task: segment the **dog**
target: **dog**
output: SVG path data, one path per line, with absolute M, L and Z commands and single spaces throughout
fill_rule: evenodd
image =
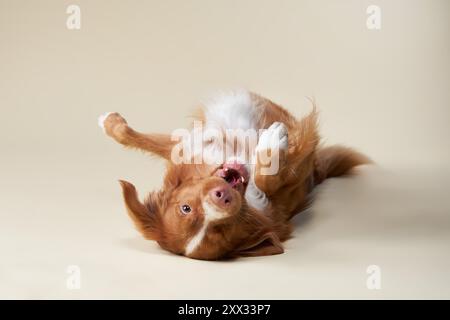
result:
M 280 254 L 284 252 L 282 242 L 289 238 L 292 230 L 290 219 L 310 206 L 313 188 L 328 178 L 340 176 L 349 173 L 353 167 L 371 162 L 366 156 L 351 149 L 341 146 L 321 147 L 317 126 L 317 112 L 314 102 L 312 110 L 307 116 L 297 119 L 281 106 L 253 92 L 238 90 L 207 100 L 196 115 L 194 122 L 203 125 L 203 130 L 216 133 L 201 135 L 200 143 L 193 143 L 192 137 L 200 129 L 192 127 L 184 137 L 165 134 L 144 134 L 133 130 L 119 113 L 109 113 L 99 117 L 99 124 L 106 134 L 124 146 L 142 150 L 167 160 L 167 167 L 162 189 L 150 193 L 142 203 L 134 186 L 128 182 L 120 180 L 126 208 L 138 231 L 147 239 L 156 241 L 162 248 L 176 254 L 196 259 L 213 260 Z M 240 141 L 227 141 L 225 133 L 232 130 L 243 132 L 258 132 L 254 145 Z M 198 162 L 199 147 L 204 156 Z M 241 150 L 246 150 L 249 156 L 244 159 Z

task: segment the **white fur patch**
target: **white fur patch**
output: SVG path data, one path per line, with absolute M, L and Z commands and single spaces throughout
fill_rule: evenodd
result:
M 269 128 L 262 133 L 258 142 L 256 149 L 256 151 L 267 150 L 287 150 L 288 146 L 288 131 L 286 127 L 283 123 L 279 122 L 274 122 Z
M 98 117 L 98 126 L 102 128 L 105 133 L 104 123 L 108 116 L 114 112 L 108 112 L 103 114 Z
M 195 251 L 202 241 L 204 237 L 209 223 L 205 221 L 202 226 L 201 228 L 194 237 L 191 238 L 186 246 L 185 250 L 185 254 L 188 255 Z
M 186 246 L 185 250 L 185 254 L 188 255 L 195 251 L 201 243 L 205 237 L 206 231 L 210 222 L 224 218 L 226 216 L 226 212 L 219 210 L 216 206 L 212 205 L 207 201 L 203 201 L 202 205 L 204 213 L 204 221 L 202 226 L 198 232 L 191 238 Z
M 238 90 L 228 93 L 223 93 L 209 99 L 205 103 L 205 111 L 206 129 L 211 128 L 217 128 L 222 130 L 233 129 L 250 130 L 252 129 L 258 131 L 259 129 L 257 125 L 263 112 L 262 106 L 257 104 L 252 98 L 249 92 L 244 90 Z M 264 192 L 257 188 L 254 182 L 254 171 L 251 165 L 247 164 L 247 168 L 250 174 L 250 180 L 245 195 L 247 203 L 252 207 L 258 210 L 264 210 L 267 206 L 269 201 Z M 203 151 L 208 159 L 213 159 L 218 164 L 222 163 L 223 159 L 223 146 L 215 143 L 210 143 L 205 145 Z M 275 134 L 272 129 L 265 145 L 270 145 L 271 137 Z M 281 123 L 282 126 L 278 125 L 277 134 L 283 133 L 285 128 Z M 284 139 L 280 146 L 284 147 Z M 241 164 L 244 161 L 237 159 Z M 210 140 L 214 141 L 213 136 Z M 286 149 L 287 147 L 287 138 L 286 140 Z M 254 152 L 254 149 L 249 152 Z
M 205 220 L 209 222 L 221 219 L 227 216 L 227 213 L 221 210 L 220 210 L 215 206 L 211 204 L 207 201 L 202 202 L 203 211 L 204 209 Z
M 254 181 L 253 174 L 250 180 L 246 190 L 245 196 L 246 202 L 247 200 L 248 205 L 260 211 L 262 211 L 268 207 L 269 201 L 265 193 L 259 189 L 256 185 Z
M 227 93 L 219 94 L 212 98 L 208 99 L 205 103 L 205 117 L 207 126 L 218 127 L 225 129 L 241 129 L 245 130 L 252 129 L 257 129 L 256 126 L 261 114 L 251 97 L 250 93 L 245 90 L 238 90 Z

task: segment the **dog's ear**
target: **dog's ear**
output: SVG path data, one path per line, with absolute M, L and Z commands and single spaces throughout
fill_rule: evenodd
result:
M 139 201 L 136 189 L 134 185 L 121 179 L 120 182 L 127 211 L 134 223 L 137 229 L 142 233 L 145 238 L 158 241 L 161 240 L 162 233 L 161 207 L 161 201 L 160 194 L 155 192 L 151 193 L 145 201 L 145 205 Z
M 265 232 L 251 237 L 242 244 L 233 252 L 232 257 L 241 257 L 262 256 L 280 254 L 284 252 L 281 242 L 278 237 L 274 232 Z

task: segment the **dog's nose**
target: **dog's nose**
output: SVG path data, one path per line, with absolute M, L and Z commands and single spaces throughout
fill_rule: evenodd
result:
M 209 191 L 209 194 L 211 199 L 214 203 L 215 204 L 222 207 L 230 205 L 233 199 L 230 191 L 229 188 L 225 187 L 217 187 Z

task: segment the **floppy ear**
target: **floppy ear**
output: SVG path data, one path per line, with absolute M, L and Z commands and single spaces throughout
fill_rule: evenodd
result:
M 162 223 L 159 206 L 160 206 L 161 201 L 158 193 L 151 193 L 145 202 L 145 205 L 139 201 L 135 186 L 127 181 L 119 180 L 122 188 L 125 204 L 129 215 L 133 221 L 137 229 L 142 233 L 145 238 L 157 241 L 161 239 L 162 231 Z
M 262 256 L 280 254 L 284 252 L 281 242 L 278 237 L 274 232 L 266 232 L 250 238 L 241 245 L 236 250 L 232 255 L 233 256 L 249 257 L 254 256 Z

